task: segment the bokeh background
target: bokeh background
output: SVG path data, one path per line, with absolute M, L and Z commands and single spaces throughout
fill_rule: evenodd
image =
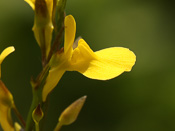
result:
M 125 73 L 114 79 L 107 81 L 99 81 L 86 78 L 77 72 L 66 72 L 62 78 L 58 86 L 54 90 L 50 97 L 50 103 L 47 122 L 45 127 L 45 131 L 51 131 L 55 126 L 60 113 L 70 104 L 75 100 L 84 95 L 88 96 L 85 104 L 76 122 L 68 126 L 63 126 L 62 131 L 151 131 L 175 131 L 175 58 L 175 23 L 175 7 L 173 2 L 164 0 L 147 0 L 93 0 L 67 0 L 67 6 L 66 8 L 67 14 L 71 14 L 75 17 L 77 24 L 77 37 L 81 35 L 87 42 L 94 51 L 109 47 L 117 46 L 126 47 L 135 52 L 137 59 L 136 64 L 131 72 Z M 41 71 L 41 60 L 39 48 L 33 36 L 32 28 L 34 15 L 32 9 L 22 0 L 0 0 L 0 52 L 8 46 L 13 45 L 16 49 L 15 53 L 11 54 L 3 63 L 2 68 L 2 79 L 13 95 L 17 106 L 25 119 L 32 99 L 30 83 L 31 76 L 35 77 Z

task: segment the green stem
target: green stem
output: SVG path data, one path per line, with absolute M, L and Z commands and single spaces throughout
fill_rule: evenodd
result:
M 46 78 L 48 74 L 49 68 L 49 66 L 46 66 L 42 71 L 36 81 L 37 82 L 32 83 L 33 97 L 32 103 L 30 109 L 28 113 L 26 124 L 26 128 L 25 131 L 31 131 L 34 127 L 34 122 L 32 118 L 32 113 L 35 108 L 40 104 L 42 107 L 46 104 L 42 102 L 42 91 Z M 44 110 L 44 115 L 45 113 L 48 110 Z
M 35 131 L 39 131 L 39 123 L 35 123 Z
M 48 106 L 49 104 L 48 105 L 49 99 L 47 97 L 46 101 L 42 104 L 42 110 L 44 113 L 44 115 L 42 119 L 39 123 L 40 127 L 40 131 L 42 131 L 44 127 L 47 117 Z
M 33 111 L 36 107 L 38 103 L 38 99 L 37 101 L 36 96 L 33 96 L 32 104 L 31 105 L 30 109 L 28 113 L 26 124 L 26 128 L 25 131 L 31 131 L 33 129 L 34 123 L 32 117 L 32 113 Z M 34 94 L 33 93 L 33 95 L 34 95 Z
M 63 125 L 59 122 L 54 130 L 55 131 L 60 131 L 60 130 L 62 126 Z

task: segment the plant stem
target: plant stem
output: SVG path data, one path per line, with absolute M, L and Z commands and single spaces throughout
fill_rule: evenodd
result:
M 31 131 L 34 125 L 34 123 L 32 117 L 32 113 L 35 108 L 36 108 L 38 101 L 37 101 L 35 96 L 33 96 L 33 98 L 31 106 L 29 111 L 28 114 L 27 118 L 25 131 Z M 34 94 L 33 93 L 33 95 L 34 95 Z
M 54 130 L 55 131 L 60 131 L 60 130 L 62 126 L 63 125 L 59 122 Z
M 39 131 L 39 123 L 35 123 L 35 131 Z
M 33 98 L 32 103 L 30 109 L 28 113 L 26 124 L 26 128 L 25 131 L 31 131 L 34 127 L 34 122 L 32 118 L 32 113 L 35 108 L 40 104 L 42 107 L 46 104 L 43 102 L 42 101 L 42 91 L 47 75 L 48 75 L 49 67 L 47 64 L 45 68 L 44 67 L 42 71 L 37 78 L 36 82 L 33 82 L 32 80 L 32 86 Z M 45 113 L 48 110 L 44 110 L 44 115 Z

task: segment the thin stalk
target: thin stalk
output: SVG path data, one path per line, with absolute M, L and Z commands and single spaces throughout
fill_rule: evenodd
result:
M 34 84 L 36 85 L 32 85 L 33 97 L 32 103 L 30 109 L 28 113 L 26 124 L 26 128 L 25 131 L 30 131 L 32 130 L 34 126 L 34 122 L 32 118 L 32 113 L 33 111 L 38 105 L 39 104 L 43 106 L 46 104 L 42 102 L 42 91 L 47 75 L 49 70 L 49 66 L 46 65 L 46 66 L 42 71 L 37 78 L 35 83 Z M 46 111 L 45 109 L 44 113 L 44 115 Z
M 16 115 L 24 127 L 26 126 L 26 124 L 22 116 L 19 112 L 15 104 L 13 104 L 13 109 Z
M 39 131 L 39 123 L 35 123 L 35 131 Z
M 31 106 L 29 111 L 28 114 L 27 118 L 25 131 L 31 131 L 33 127 L 34 123 L 32 117 L 32 113 L 34 109 L 35 109 L 38 102 L 39 101 L 37 101 L 35 96 L 33 96 L 33 98 Z
M 54 130 L 55 131 L 60 131 L 60 130 L 63 125 L 59 122 Z

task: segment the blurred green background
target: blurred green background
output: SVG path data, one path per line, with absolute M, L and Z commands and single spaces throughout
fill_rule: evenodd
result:
M 49 131 L 53 129 L 61 112 L 70 104 L 75 100 L 84 95 L 88 96 L 87 100 L 76 122 L 68 126 L 63 126 L 62 131 L 151 131 L 175 131 L 175 62 L 174 58 L 175 54 L 175 30 L 175 9 L 174 3 L 170 1 L 160 0 L 158 1 L 154 0 L 150 1 L 138 0 L 74 0 L 67 0 L 67 6 L 66 8 L 67 14 L 71 14 L 75 17 L 77 24 L 77 38 L 80 34 L 87 42 L 94 51 L 109 47 L 116 46 L 126 47 L 135 52 L 137 58 L 137 62 L 130 73 L 125 73 L 114 79 L 107 81 L 99 81 L 86 78 L 77 72 L 66 72 L 62 78 L 58 86 L 54 90 L 50 97 L 50 103 L 47 122 L 45 127 L 45 131 Z M 33 36 L 32 28 L 34 15 L 32 9 L 22 0 L 0 0 L 0 52 L 8 46 L 13 45 L 16 49 L 15 53 L 11 54 L 3 63 L 2 68 L 2 79 L 13 95 L 17 106 L 25 119 L 30 105 L 32 97 L 31 88 L 29 83 L 31 76 L 35 77 L 41 71 L 41 60 L 39 48 Z

